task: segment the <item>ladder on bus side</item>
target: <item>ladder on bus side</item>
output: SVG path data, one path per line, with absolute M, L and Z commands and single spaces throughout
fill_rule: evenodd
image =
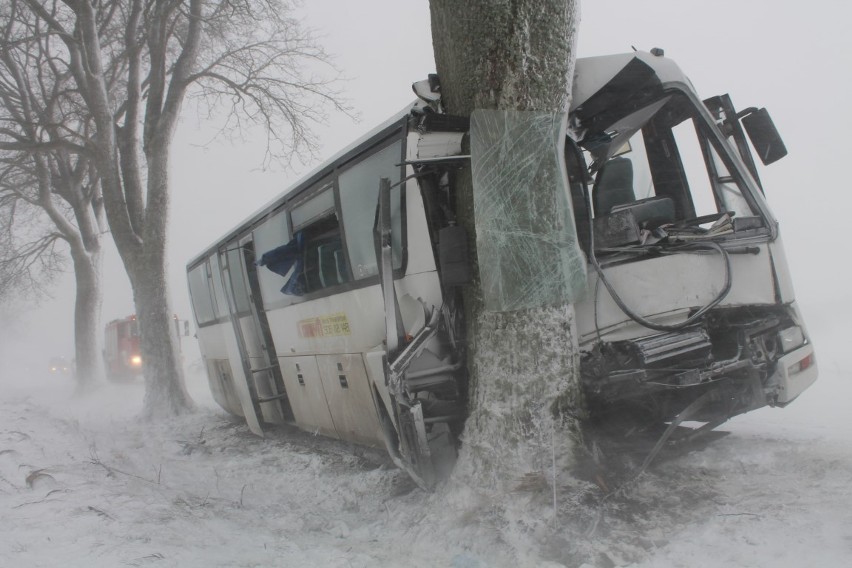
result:
M 263 418 L 261 403 L 278 403 L 278 409 L 284 421 L 292 421 L 293 417 L 284 385 L 282 373 L 278 361 L 265 313 L 258 305 L 261 299 L 254 261 L 255 254 L 252 240 L 250 236 L 241 240 L 239 244 L 241 266 L 231 266 L 230 259 L 226 259 L 229 279 L 227 290 L 229 311 L 240 354 L 241 361 L 247 381 L 253 407 L 259 419 Z M 259 341 L 260 365 L 256 367 L 252 366 L 252 362 L 233 294 L 233 278 L 242 278 L 249 297 L 249 311 L 255 334 Z M 271 395 L 263 396 L 259 393 L 258 380 L 265 380 L 273 391 Z

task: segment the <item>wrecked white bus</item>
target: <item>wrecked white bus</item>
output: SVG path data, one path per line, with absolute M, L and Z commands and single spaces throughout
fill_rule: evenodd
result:
M 680 69 L 659 50 L 577 60 L 571 112 L 552 121 L 556 135 L 532 140 L 553 156 L 565 206 L 569 263 L 580 259 L 581 269 L 572 271 L 582 381 L 592 422 L 605 425 L 628 416 L 637 423 L 669 424 L 665 437 L 683 420 L 699 423 L 698 433 L 714 428 L 732 416 L 767 405 L 784 406 L 806 389 L 818 376 L 813 349 L 797 308 L 777 223 L 767 204 L 746 135 L 765 165 L 787 154 L 764 108 L 736 111 L 727 94 L 702 101 Z M 261 434 L 264 423 L 287 423 L 334 438 L 387 449 L 394 461 L 426 486 L 433 482 L 432 454 L 454 448 L 466 415 L 466 376 L 460 287 L 469 280 L 465 233 L 455 224 L 455 174 L 461 161 L 472 160 L 473 171 L 488 158 L 476 154 L 482 131 L 505 132 L 494 121 L 518 119 L 512 112 L 461 119 L 442 113 L 437 77 L 414 85 L 419 101 L 343 151 L 188 262 L 188 279 L 200 345 L 214 399 L 227 411 L 245 418 L 252 431 Z M 471 156 L 461 155 L 464 136 L 473 138 Z M 511 299 L 501 298 L 496 309 L 511 309 Z

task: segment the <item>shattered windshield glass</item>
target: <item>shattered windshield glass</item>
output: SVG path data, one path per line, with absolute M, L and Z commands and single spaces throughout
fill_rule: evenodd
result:
M 722 218 L 731 219 L 723 232 L 733 232 L 738 227 L 756 228 L 762 224 L 756 208 L 750 204 L 748 189 L 738 173 L 689 98 L 681 93 L 672 93 L 627 115 L 598 132 L 586 133 L 582 143 L 590 167 L 592 217 L 602 219 L 630 209 L 641 229 L 654 230 L 662 227 L 677 231 L 681 225 L 706 229 Z
M 566 118 L 564 114 L 476 110 L 471 117 L 471 152 L 479 268 L 486 310 L 506 311 L 566 303 L 578 299 L 586 289 L 586 262 L 578 245 L 563 156 Z

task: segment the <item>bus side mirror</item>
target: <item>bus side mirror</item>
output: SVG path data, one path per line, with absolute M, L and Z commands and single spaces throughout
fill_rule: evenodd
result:
M 777 161 L 787 155 L 787 150 L 766 108 L 755 109 L 751 108 L 740 113 L 741 122 L 763 164 L 768 165 Z

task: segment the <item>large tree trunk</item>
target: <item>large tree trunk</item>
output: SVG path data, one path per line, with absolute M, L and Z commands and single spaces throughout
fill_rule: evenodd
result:
M 114 239 L 131 283 L 136 313 L 140 328 L 144 378 L 146 387 L 142 415 L 147 418 L 161 418 L 179 414 L 193 408 L 193 403 L 186 389 L 181 355 L 168 290 L 165 246 L 167 241 L 166 230 L 168 214 L 168 194 L 160 192 L 146 208 L 143 237 L 139 239 L 128 223 L 114 223 L 109 214 L 109 201 L 107 208 Z M 166 183 L 165 163 L 155 167 L 148 163 L 149 184 Z
M 145 212 L 142 252 L 129 271 L 141 334 L 144 372 L 146 384 L 143 415 L 151 419 L 178 414 L 190 409 L 193 405 L 185 386 L 184 372 L 167 285 L 166 250 L 169 209 L 168 174 L 171 131 L 162 132 L 162 139 L 151 144 L 146 154 L 148 179 L 148 199 Z
M 577 417 L 582 411 L 582 398 L 579 386 L 578 357 L 573 307 L 569 304 L 498 313 L 485 312 L 478 277 L 465 291 L 470 387 L 469 417 L 465 427 L 462 450 L 455 474 L 457 479 L 499 493 L 523 485 L 545 487 L 560 483 L 555 474 L 566 472 L 573 460 L 573 451 L 578 434 Z M 435 58 L 445 107 L 448 113 L 467 116 L 475 109 L 524 110 L 566 112 L 569 105 L 577 11 L 573 0 L 476 0 L 469 2 L 430 0 Z M 474 267 L 477 274 L 471 171 L 465 168 L 456 178 L 459 222 L 468 229 Z M 569 411 L 556 413 L 556 406 Z
M 163 254 L 149 254 L 136 268 L 131 276 L 138 321 L 140 326 L 144 376 L 146 385 L 143 409 L 143 417 L 154 419 L 177 415 L 192 407 L 192 402 L 186 390 L 180 351 L 166 285 L 166 271 Z
M 77 383 L 77 392 L 89 391 L 94 385 L 102 382 L 104 377 L 104 366 L 100 341 L 103 331 L 101 327 L 102 287 L 102 251 L 99 245 L 92 252 L 88 252 L 80 247 L 72 245 L 72 255 L 76 284 L 76 293 L 74 319 L 75 345 L 75 376 Z
M 270 157 L 311 149 L 314 144 L 306 125 L 323 117 L 317 106 L 328 104 L 346 110 L 324 79 L 302 71 L 327 58 L 292 16 L 290 3 L 264 0 L 240 2 L 198 0 L 64 1 L 20 0 L 40 22 L 38 28 L 46 31 L 45 53 L 62 53 L 49 71 L 73 81 L 72 99 L 94 123 L 94 130 L 86 129 L 86 153 L 93 155 L 102 189 L 107 220 L 131 282 L 143 335 L 143 361 L 150 391 L 146 397 L 146 415 L 177 412 L 189 407 L 175 343 L 172 338 L 164 264 L 168 202 L 168 154 L 182 104 L 191 85 L 201 84 L 201 96 L 216 108 L 221 102 L 232 119 L 265 125 L 270 133 Z M 161 411 L 153 406 L 173 395 Z M 53 41 L 60 41 L 65 45 L 54 50 Z
M 158 1 L 148 20 L 141 22 L 142 3 L 133 3 L 128 13 L 124 39 L 128 72 L 126 97 L 119 96 L 120 90 L 110 83 L 101 34 L 103 29 L 98 12 L 102 5 L 90 2 L 67 2 L 74 15 L 74 35 L 70 34 L 35 0 L 26 0 L 31 9 L 44 17 L 60 35 L 71 53 L 70 68 L 96 126 L 93 148 L 102 189 L 107 220 L 131 283 L 141 333 L 143 367 L 146 383 L 144 415 L 155 417 L 177 414 L 193 406 L 184 386 L 183 371 L 174 333 L 166 281 L 165 253 L 168 210 L 168 152 L 177 117 L 200 44 L 202 0 L 190 0 L 188 23 L 176 60 L 169 62 L 170 36 L 165 30 L 175 24 L 170 18 L 180 6 Z M 146 56 L 151 69 L 146 86 L 147 104 L 144 120 L 146 136 L 143 142 L 138 135 L 138 125 L 142 120 L 142 61 Z M 115 107 L 125 106 L 122 126 L 116 123 Z M 141 52 L 140 33 L 151 45 L 145 57 Z M 144 151 L 148 170 L 144 172 L 137 158 Z M 171 83 L 167 84 L 166 70 L 172 65 Z M 143 180 L 147 177 L 148 192 L 144 193 Z

